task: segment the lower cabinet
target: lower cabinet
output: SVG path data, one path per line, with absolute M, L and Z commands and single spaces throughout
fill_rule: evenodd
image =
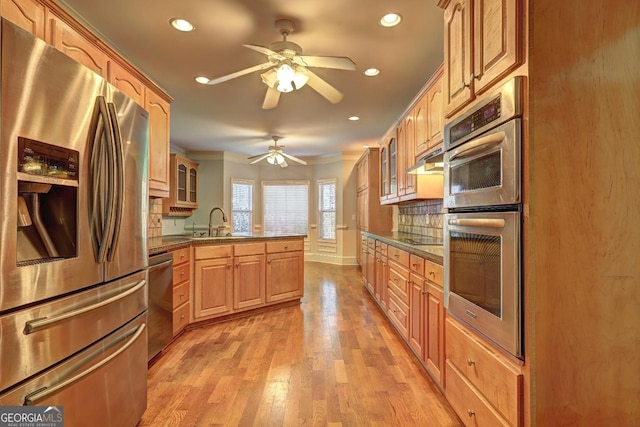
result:
M 240 310 L 263 306 L 265 302 L 265 242 L 258 243 L 240 244 L 234 245 L 234 266 L 233 303 L 234 310 Z
M 492 349 L 476 336 L 453 319 L 448 318 L 446 322 L 447 343 L 446 347 L 446 397 L 456 412 L 466 425 L 479 426 L 519 426 L 523 424 L 523 376 L 520 368 Z
M 284 301 L 299 298 L 303 296 L 304 286 L 304 251 L 302 239 L 294 241 L 275 241 L 266 243 L 267 256 L 266 277 L 266 302 L 270 303 Z
M 304 256 L 303 239 L 297 240 L 286 240 L 266 241 L 229 244 L 199 245 L 194 247 L 193 316 L 196 321 L 205 320 L 253 309 L 280 302 L 298 299 L 304 295 Z
M 233 274 L 232 265 L 233 245 L 216 245 L 214 246 L 196 246 L 194 251 L 195 257 L 194 319 L 199 319 L 216 315 L 229 314 L 233 309 Z
M 190 257 L 190 247 L 185 247 L 172 251 L 173 257 L 173 335 L 174 337 L 187 326 L 190 320 L 190 300 L 189 296 L 190 286 L 190 272 L 191 268 Z

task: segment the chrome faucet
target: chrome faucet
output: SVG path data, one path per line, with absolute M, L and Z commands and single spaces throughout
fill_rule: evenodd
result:
M 216 236 L 219 236 L 220 229 L 224 229 L 224 223 L 227 223 L 227 218 L 225 213 L 223 209 L 219 207 L 215 207 L 210 211 L 209 218 L 209 227 L 208 225 L 209 233 L 209 237 L 212 237 L 213 226 L 212 223 L 212 216 L 214 212 L 214 211 L 219 210 L 222 214 L 222 216 L 223 226 L 219 227 L 216 228 Z

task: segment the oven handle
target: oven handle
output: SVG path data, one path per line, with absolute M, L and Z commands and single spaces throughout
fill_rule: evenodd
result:
M 25 397 L 25 405 L 32 406 L 62 389 L 74 383 L 79 381 L 93 372 L 110 362 L 124 352 L 129 349 L 141 335 L 145 328 L 145 323 L 139 325 L 129 340 L 121 348 L 98 363 L 70 378 L 53 386 L 40 389 Z
M 453 160 L 458 157 L 466 157 L 486 150 L 492 146 L 500 143 L 505 140 L 506 135 L 504 131 L 499 132 L 484 136 L 467 143 L 458 148 L 454 149 L 449 156 L 449 160 Z
M 465 218 L 467 219 L 449 219 L 448 222 L 449 225 L 454 225 L 471 227 L 492 228 L 504 228 L 505 224 L 505 219 L 488 219 L 484 218 L 472 219 Z
M 49 318 L 40 318 L 27 321 L 25 325 L 24 334 L 30 334 L 36 332 L 39 330 L 68 319 L 79 316 L 86 313 L 100 308 L 122 299 L 123 299 L 139 290 L 146 284 L 146 280 L 143 279 L 125 291 L 104 300 L 60 315 Z

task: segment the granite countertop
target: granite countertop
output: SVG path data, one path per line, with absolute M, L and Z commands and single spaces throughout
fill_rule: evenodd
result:
M 248 234 L 213 237 L 193 237 L 192 234 L 176 235 L 169 235 L 151 238 L 148 240 L 148 247 L 149 255 L 152 255 L 180 247 L 194 244 L 198 245 L 209 244 L 229 244 L 243 242 L 251 242 L 269 240 L 288 240 L 298 238 L 303 239 L 307 235 L 274 235 L 259 233 Z
M 443 244 L 442 239 L 426 236 L 406 233 L 392 232 L 362 232 L 364 236 L 376 239 L 432 261 L 441 265 L 443 264 Z

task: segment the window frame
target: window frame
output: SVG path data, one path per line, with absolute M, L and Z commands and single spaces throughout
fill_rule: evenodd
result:
M 249 217 L 250 221 L 248 234 L 253 233 L 254 221 L 254 192 L 255 182 L 252 180 L 237 178 L 231 178 L 231 218 L 232 232 L 239 233 L 246 233 L 243 231 L 236 231 L 233 227 L 233 220 L 235 212 L 249 212 Z M 234 184 L 249 185 L 251 190 L 250 201 L 250 210 L 234 209 L 233 202 L 233 192 Z
M 328 179 L 322 179 L 317 181 L 318 189 L 318 204 L 317 208 L 318 214 L 318 241 L 336 243 L 337 241 L 337 179 L 333 178 Z M 322 218 L 324 212 L 332 212 L 334 216 L 333 238 L 325 238 L 321 237 L 323 233 L 323 223 Z M 324 185 L 333 185 L 334 198 L 333 202 L 334 206 L 334 210 L 327 209 L 323 209 L 322 198 L 322 192 L 321 187 Z

